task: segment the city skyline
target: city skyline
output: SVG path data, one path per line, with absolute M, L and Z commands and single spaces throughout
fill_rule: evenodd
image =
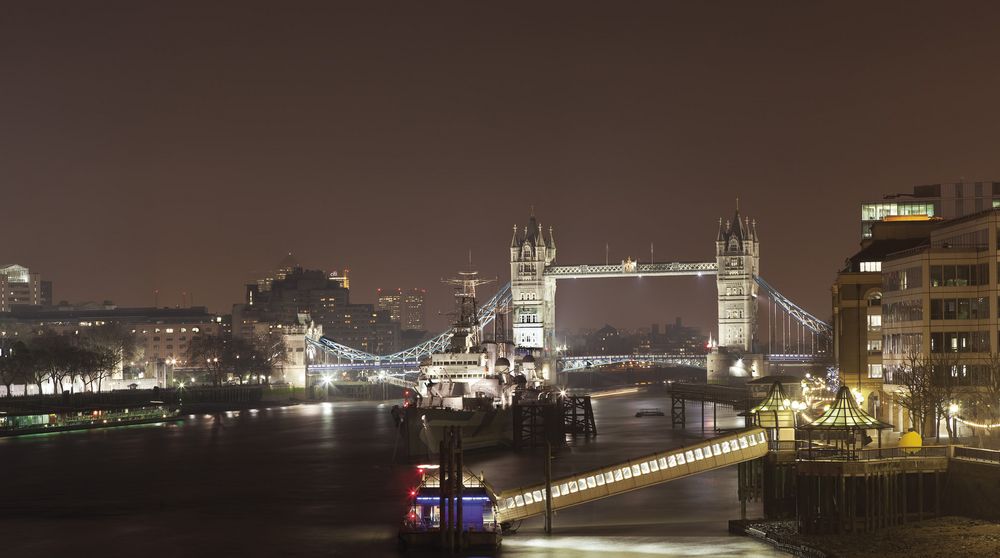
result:
M 844 258 L 857 250 L 858 202 L 921 184 L 998 179 L 997 139 L 989 132 L 1000 118 L 990 94 L 997 79 L 988 62 L 1000 56 L 1000 42 L 990 31 L 994 6 L 951 12 L 925 2 L 865 7 L 863 18 L 810 5 L 772 11 L 734 3 L 723 11 L 700 5 L 661 5 L 609 15 L 600 5 L 576 3 L 570 18 L 558 5 L 519 9 L 402 7 L 385 13 L 373 7 L 323 7 L 306 18 L 293 11 L 268 13 L 214 4 L 190 19 L 182 7 L 109 4 L 106 8 L 13 6 L 0 24 L 2 62 L 16 76 L 1 95 L 0 182 L 8 195 L 45 213 L 13 212 L 7 226 L 28 234 L 8 248 L 4 259 L 36 269 L 54 281 L 57 300 L 111 299 L 122 305 L 149 306 L 158 288 L 163 306 L 182 302 L 182 291 L 219 313 L 240 299 L 242 285 L 291 249 L 311 268 L 352 268 L 357 293 L 372 303 L 379 285 L 427 287 L 430 328 L 441 328 L 450 295 L 437 281 L 465 266 L 469 249 L 483 276 L 503 278 L 510 226 L 524 223 L 533 206 L 543 225 L 556 227 L 561 263 L 602 262 L 608 243 L 612 260 L 647 257 L 652 242 L 657 260 L 709 259 L 718 217 L 730 215 L 736 199 L 759 224 L 766 276 L 783 292 L 820 317 L 829 315 L 829 286 Z M 559 297 L 587 307 L 559 314 L 560 327 L 611 322 L 630 327 L 677 314 L 702 327 L 711 326 L 712 287 L 673 278 L 648 286 L 595 283 L 563 287 Z

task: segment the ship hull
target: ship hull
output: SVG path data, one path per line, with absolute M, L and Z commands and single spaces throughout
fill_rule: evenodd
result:
M 512 447 L 513 442 L 513 422 L 511 409 L 467 410 L 411 407 L 404 410 L 402 421 L 399 426 L 402 455 L 411 458 L 429 457 L 437 454 L 445 427 L 454 426 L 461 428 L 462 449 L 469 450 Z

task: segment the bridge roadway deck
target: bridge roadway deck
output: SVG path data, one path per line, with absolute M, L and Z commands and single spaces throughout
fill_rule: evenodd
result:
M 544 276 L 559 279 L 637 276 L 662 276 L 715 275 L 718 269 L 717 262 L 670 262 L 652 263 L 624 262 L 613 264 L 603 264 L 593 265 L 587 264 L 568 266 L 550 266 L 545 269 Z
M 708 439 L 681 448 L 644 456 L 611 465 L 552 480 L 552 507 L 554 511 L 721 468 L 762 457 L 768 452 L 768 445 L 765 430 L 760 427 L 745 430 Z M 497 494 L 498 519 L 502 524 L 545 513 L 545 483 L 502 491 Z

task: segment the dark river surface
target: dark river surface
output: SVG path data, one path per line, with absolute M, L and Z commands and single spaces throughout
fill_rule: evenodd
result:
M 94 556 L 397 556 L 394 533 L 405 510 L 406 493 L 416 477 L 413 466 L 393 465 L 394 430 L 388 404 L 363 402 L 316 404 L 202 416 L 175 423 L 0 439 L 0 557 Z M 727 534 L 727 520 L 738 517 L 737 474 L 732 467 L 567 509 L 555 515 L 553 536 L 543 534 L 541 519 L 526 520 L 517 533 L 504 538 L 502 555 L 520 557 L 664 556 L 785 556 L 765 544 Z M 634 418 L 639 407 L 661 407 L 669 413 L 669 401 L 660 396 L 635 395 L 593 400 L 599 435 L 595 440 L 577 442 L 557 453 L 552 474 L 558 476 L 674 447 L 701 436 L 700 425 L 672 431 L 669 417 Z M 542 452 L 467 453 L 465 465 L 500 489 L 542 480 Z M 736 427 L 743 420 L 719 408 L 720 427 Z M 696 420 L 701 406 L 690 406 L 687 416 Z

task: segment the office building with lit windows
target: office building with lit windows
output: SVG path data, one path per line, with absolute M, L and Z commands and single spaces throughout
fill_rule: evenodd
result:
M 873 223 L 872 234 L 861 241 L 861 250 L 846 260 L 832 287 L 833 330 L 834 336 L 833 351 L 841 382 L 863 394 L 868 412 L 889 422 L 882 405 L 886 398 L 883 388 L 882 334 L 883 318 L 882 296 L 883 284 L 882 263 L 893 254 L 921 246 L 928 242 L 931 231 L 939 222 L 926 219 L 922 221 L 879 222 Z
M 402 330 L 407 331 L 425 331 L 425 302 L 426 290 L 413 288 L 408 290 L 398 289 L 377 289 L 377 306 L 379 311 L 387 312 L 390 320 L 399 322 Z
M 51 283 L 41 280 L 40 274 L 31 272 L 27 267 L 16 264 L 0 265 L 0 312 L 10 312 L 17 305 L 46 306 L 51 304 L 52 290 Z
M 886 195 L 881 200 L 862 202 L 861 209 L 862 238 L 870 238 L 872 224 L 881 220 L 899 220 L 929 218 L 954 219 L 1000 206 L 1000 182 L 958 182 L 960 183 L 923 185 L 914 187 L 912 193 L 899 193 Z
M 190 342 L 197 336 L 207 334 L 218 335 L 224 326 L 224 318 L 208 312 L 205 307 L 176 308 L 154 308 L 144 307 L 122 308 L 110 303 L 100 304 L 89 303 L 73 306 L 42 307 L 38 306 L 17 306 L 0 320 L 0 332 L 5 336 L 17 336 L 27 340 L 45 331 L 71 336 L 81 335 L 89 328 L 115 324 L 134 336 L 137 349 L 135 361 L 124 363 L 119 374 L 124 373 L 127 379 L 152 379 L 165 375 L 165 367 L 180 368 L 190 365 L 187 361 Z
M 921 246 L 889 254 L 882 263 L 882 290 L 881 313 L 882 356 L 885 391 L 891 395 L 901 393 L 893 376 L 896 371 L 904 369 L 916 358 L 935 366 L 935 374 L 949 374 L 947 381 L 966 389 L 975 389 L 986 381 L 991 353 L 998 352 L 998 271 L 998 237 L 1000 233 L 1000 209 L 992 209 L 937 224 Z M 907 416 L 901 406 L 895 404 L 891 410 L 893 424 L 906 424 Z

